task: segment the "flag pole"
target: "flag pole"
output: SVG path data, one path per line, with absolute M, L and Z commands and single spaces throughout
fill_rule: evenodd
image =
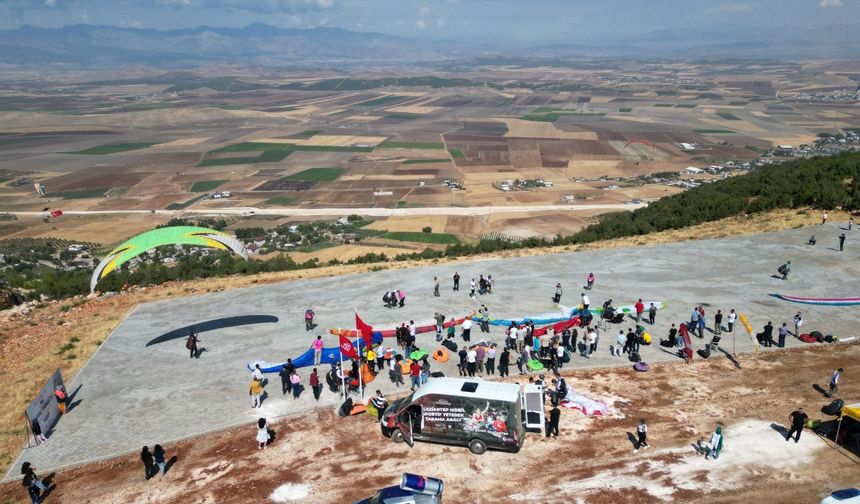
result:
M 343 365 L 343 349 L 339 347 L 340 365 L 340 370 L 342 385 L 342 398 L 345 400 L 347 396 L 347 391 L 345 383 L 345 375 Z
M 362 377 L 362 355 L 360 347 L 361 340 L 363 339 L 363 331 L 358 325 L 356 320 L 356 327 L 358 335 L 357 344 L 357 352 L 359 367 L 358 375 L 359 383 L 359 388 L 360 396 L 363 400 L 364 396 L 364 393 Z M 356 316 L 356 319 L 358 318 L 357 309 L 358 308 L 354 307 L 354 312 Z

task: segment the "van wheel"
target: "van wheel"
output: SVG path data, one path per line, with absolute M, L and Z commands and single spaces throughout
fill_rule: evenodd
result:
M 394 429 L 394 430 L 391 435 L 391 437 L 392 441 L 396 443 L 400 443 L 404 442 L 404 436 L 403 432 L 399 429 Z
M 480 455 L 486 452 L 487 448 L 486 443 L 479 439 L 473 439 L 469 442 L 468 446 L 471 452 L 475 454 Z

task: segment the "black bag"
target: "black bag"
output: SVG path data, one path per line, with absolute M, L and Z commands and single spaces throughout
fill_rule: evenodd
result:
M 442 342 L 442 345 L 446 347 L 450 352 L 456 352 L 458 347 L 456 343 L 452 340 L 446 340 Z
M 834 342 L 834 337 L 831 335 L 826 335 L 824 338 L 824 342 L 830 343 Z
M 445 376 L 443 372 L 436 371 L 438 372 L 431 372 L 430 375 L 431 377 L 436 378 L 440 378 Z
M 825 414 L 833 416 L 839 415 L 844 404 L 844 401 L 840 399 L 833 400 L 829 405 L 823 407 L 821 411 Z
M 698 349 L 697 354 L 701 357 L 705 359 L 709 358 L 711 353 L 709 348 L 706 348 L 702 349 Z
M 342 417 L 348 417 L 353 407 L 353 402 L 351 398 L 347 398 L 344 402 L 340 407 L 338 411 L 338 415 Z
M 785 265 L 783 265 L 778 268 L 778 273 L 783 275 L 785 274 L 787 270 Z
M 628 357 L 631 362 L 638 362 L 642 359 L 641 358 L 638 352 L 634 350 L 631 350 Z

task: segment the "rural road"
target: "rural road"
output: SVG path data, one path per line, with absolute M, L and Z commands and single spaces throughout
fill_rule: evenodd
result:
M 163 210 L 100 210 L 64 211 L 64 215 L 156 214 L 176 216 L 188 214 L 215 215 L 275 215 L 304 217 L 325 216 L 341 216 L 345 214 L 355 214 L 374 217 L 446 215 L 459 216 L 479 216 L 502 213 L 513 213 L 551 211 L 623 210 L 631 210 L 647 206 L 646 204 L 575 204 L 571 205 L 537 205 L 503 206 L 390 208 L 375 207 L 357 208 L 274 208 L 232 207 L 205 209 Z M 46 212 L 3 212 L 19 216 L 43 216 Z

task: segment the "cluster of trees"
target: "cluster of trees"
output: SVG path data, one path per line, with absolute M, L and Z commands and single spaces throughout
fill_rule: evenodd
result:
M 860 153 L 844 153 L 837 156 L 805 159 L 767 166 L 744 175 L 717 181 L 662 199 L 636 211 L 605 214 L 598 222 L 571 236 L 558 236 L 552 239 L 531 238 L 517 242 L 500 239 L 484 239 L 474 244 L 451 244 L 443 251 L 430 249 L 410 254 L 400 254 L 390 258 L 383 254 L 370 253 L 347 261 L 335 259 L 323 264 L 316 260 L 298 264 L 284 254 L 268 260 L 245 260 L 222 252 L 181 255 L 174 265 L 168 266 L 158 261 L 142 264 L 133 270 L 122 268 L 105 278 L 99 285 L 102 291 L 119 290 L 125 285 L 154 285 L 168 281 L 314 268 L 326 265 L 379 263 L 383 262 L 468 256 L 505 250 L 589 243 L 604 240 L 683 228 L 742 214 L 750 214 L 782 208 L 811 207 L 821 209 L 842 208 L 851 211 L 860 209 Z M 47 271 L 37 278 L 27 278 L 24 285 L 9 285 L 32 289 L 31 298 L 43 294 L 54 298 L 88 293 L 90 270 L 60 271 Z M 361 223 L 358 218 L 350 220 L 354 224 Z M 188 224 L 181 220 L 176 224 Z

